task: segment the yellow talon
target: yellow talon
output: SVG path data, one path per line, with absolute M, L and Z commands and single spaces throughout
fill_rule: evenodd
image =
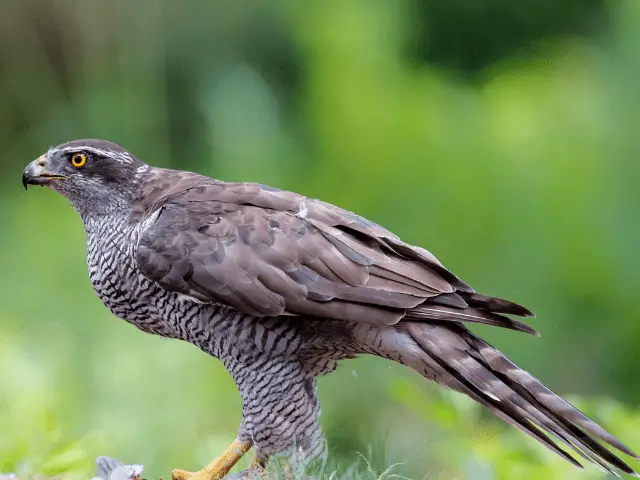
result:
M 177 469 L 172 472 L 172 480 L 221 480 L 233 467 L 240 459 L 252 446 L 252 442 L 243 442 L 239 440 L 235 440 L 221 455 L 201 470 L 197 472 L 191 472 Z

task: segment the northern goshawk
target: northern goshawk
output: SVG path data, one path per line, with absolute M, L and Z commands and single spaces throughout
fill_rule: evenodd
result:
M 640 458 L 618 440 L 465 327 L 465 322 L 480 323 L 536 334 L 530 326 L 504 315 L 531 317 L 528 309 L 509 301 L 479 294 L 448 270 L 427 250 L 404 243 L 395 234 L 360 216 L 313 198 L 254 183 L 231 183 L 188 172 L 151 167 L 121 147 L 103 140 L 76 140 L 51 149 L 26 167 L 22 183 L 47 186 L 63 194 L 80 214 L 86 231 L 90 280 L 98 296 L 114 314 L 146 332 L 191 342 L 208 354 L 221 360 L 235 381 L 242 397 L 243 413 L 238 436 L 228 449 L 200 472 L 173 471 L 174 480 L 210 480 L 222 478 L 252 446 L 256 451 L 249 472 L 258 472 L 273 454 L 294 454 L 310 459 L 320 454 L 325 445 L 318 421 L 320 409 L 316 393 L 316 377 L 332 372 L 340 360 L 366 353 L 405 364 L 428 379 L 465 394 L 578 467 L 579 463 L 555 443 L 559 442 L 606 470 L 634 474 L 633 469 L 598 441 L 603 441 L 629 455 Z

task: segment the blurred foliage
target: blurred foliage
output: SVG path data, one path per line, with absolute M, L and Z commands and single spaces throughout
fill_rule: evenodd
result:
M 45 190 L 19 191 L 22 166 L 52 145 L 74 138 L 103 137 L 121 144 L 152 164 L 195 170 L 221 179 L 259 181 L 330 201 L 384 224 L 410 242 L 425 246 L 479 291 L 517 300 L 536 312 L 541 339 L 488 329 L 475 329 L 558 392 L 599 399 L 583 406 L 637 451 L 640 389 L 639 308 L 639 143 L 640 5 L 636 0 L 537 2 L 479 0 L 471 2 L 353 0 L 256 2 L 5 0 L 0 18 L 0 144 L 4 153 L 0 167 L 0 470 L 86 478 L 98 454 L 145 464 L 148 478 L 158 478 L 176 467 L 196 469 L 228 445 L 239 425 L 240 403 L 233 383 L 221 365 L 187 344 L 148 336 L 112 317 L 94 296 L 86 274 L 84 239 L 80 221 L 63 198 Z M 362 357 L 319 381 L 324 423 L 337 472 L 366 472 L 356 452 L 361 452 L 378 475 L 397 462 L 394 473 L 417 479 L 600 478 L 592 466 L 582 474 L 458 397 L 423 387 L 425 382 L 400 367 L 378 359 Z
M 100 439 L 87 436 L 79 440 L 73 438 L 60 424 L 55 411 L 55 390 L 47 379 L 34 373 L 40 369 L 26 354 L 26 350 L 3 336 L 0 340 L 0 376 L 4 388 L 0 394 L 0 466 L 0 472 L 14 473 L 21 479 L 59 476 L 70 479 L 86 480 L 93 472 L 92 460 L 87 452 L 100 447 Z

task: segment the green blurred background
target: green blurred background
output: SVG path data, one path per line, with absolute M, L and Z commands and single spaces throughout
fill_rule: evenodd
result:
M 87 479 L 97 454 L 145 464 L 147 478 L 167 477 L 172 467 L 198 469 L 231 441 L 240 421 L 240 399 L 222 365 L 186 343 L 150 337 L 110 315 L 93 293 L 86 274 L 84 237 L 80 220 L 62 197 L 44 189 L 20 190 L 22 168 L 52 145 L 75 138 L 98 137 L 118 142 L 151 164 L 193 170 L 225 180 L 256 181 L 318 197 L 369 217 L 413 243 L 426 247 L 477 290 L 521 302 L 539 315 L 532 323 L 542 334 L 542 339 L 487 329 L 475 329 L 555 390 L 570 397 L 638 451 L 640 447 L 640 303 L 640 223 L 638 219 L 640 168 L 640 3 L 636 0 L 469 0 L 253 1 L 2 0 L 0 55 L 0 470 Z M 318 383 L 333 471 L 356 478 L 374 478 L 392 464 L 394 473 L 416 479 L 603 479 L 595 467 L 579 472 L 462 398 L 433 387 L 403 368 L 375 358 L 352 360 Z

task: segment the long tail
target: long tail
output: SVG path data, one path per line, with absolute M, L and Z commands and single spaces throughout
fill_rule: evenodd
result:
M 640 461 L 640 457 L 585 415 L 546 387 L 531 375 L 518 367 L 497 350 L 456 322 L 436 323 L 407 321 L 401 327 L 415 343 L 413 354 L 419 357 L 419 365 L 412 361 L 411 366 L 427 376 L 469 396 L 512 425 L 528 434 L 565 459 L 578 467 L 583 466 L 547 435 L 551 434 L 558 440 L 583 458 L 598 465 L 607 472 L 617 475 L 617 470 L 640 477 L 630 466 L 601 444 L 599 439 Z

